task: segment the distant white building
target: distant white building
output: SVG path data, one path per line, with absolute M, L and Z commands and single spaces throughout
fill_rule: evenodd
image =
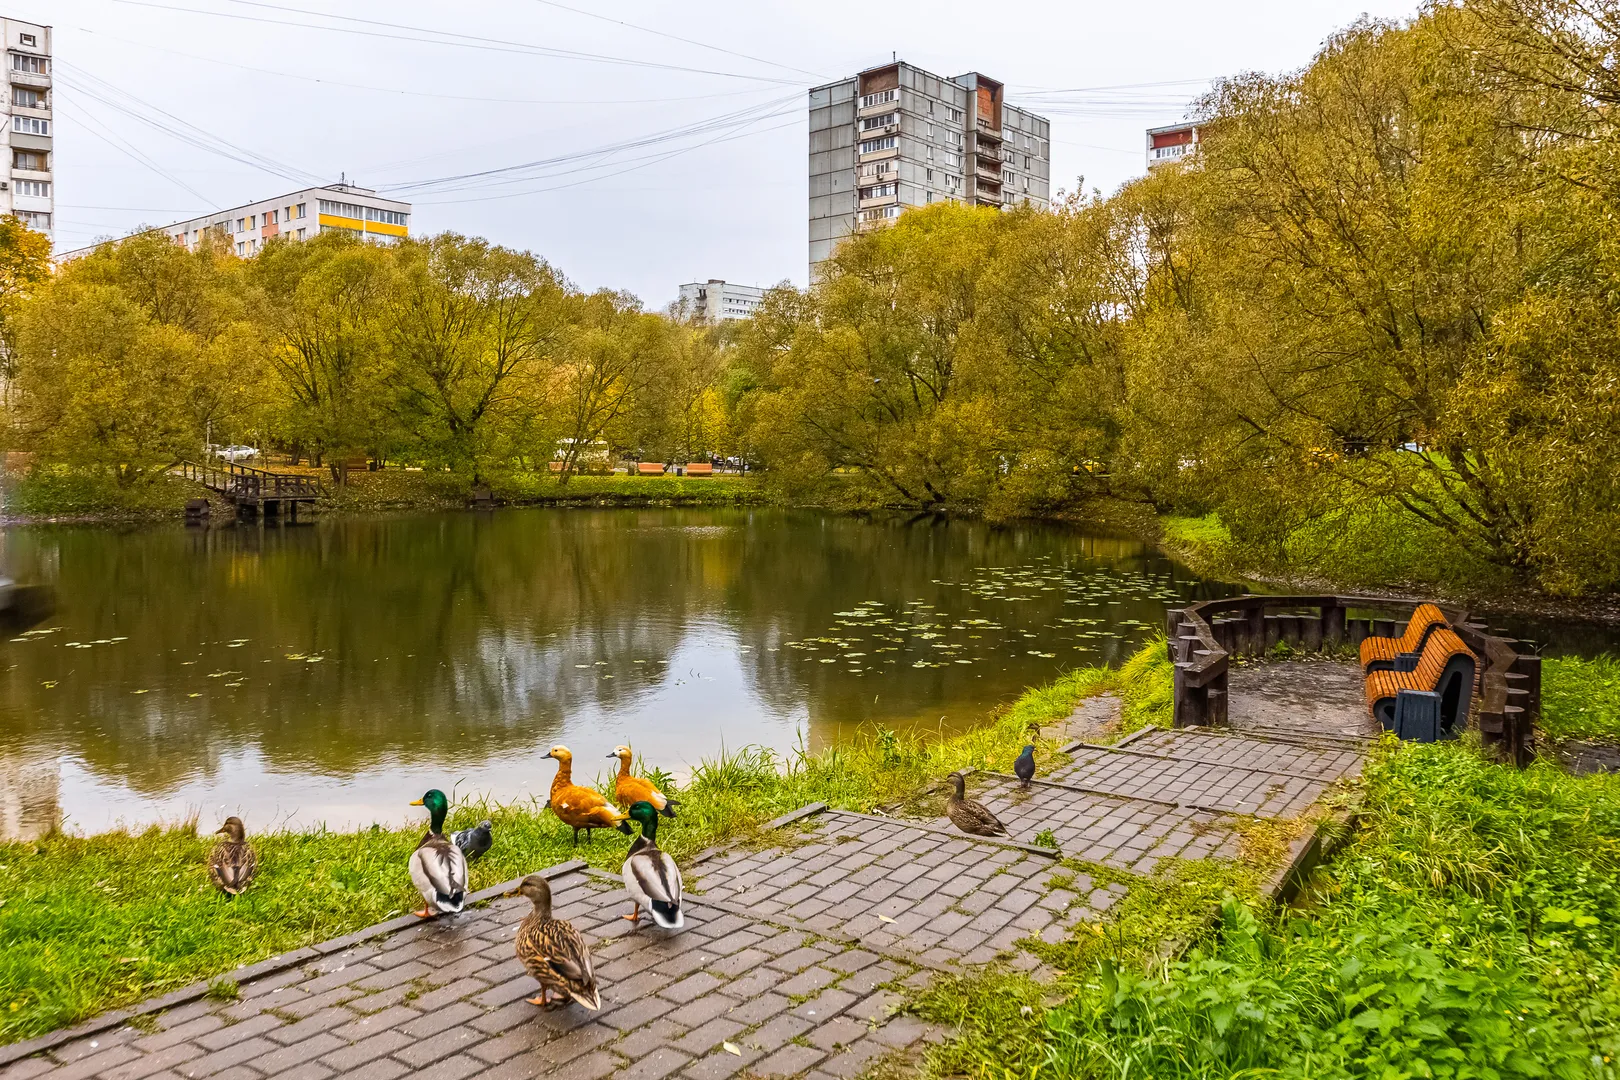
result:
M 239 256 L 249 257 L 257 253 L 265 242 L 277 235 L 303 241 L 321 232 L 342 231 L 374 243 L 392 243 L 408 235 L 412 204 L 377 196 L 374 190 L 344 183 L 303 189 L 289 194 L 183 221 L 157 230 L 168 234 L 179 245 L 193 250 L 210 231 L 222 237 Z M 96 244 L 64 253 L 57 258 L 64 262 L 94 252 Z
M 764 298 L 766 290 L 729 283 L 721 279 L 711 279 L 706 282 L 681 284 L 678 305 L 682 317 L 714 322 L 750 318 Z
M 1151 169 L 1160 165 L 1185 159 L 1196 153 L 1200 139 L 1199 125 L 1187 123 L 1149 129 L 1146 133 L 1147 165 Z
M 6 173 L 0 180 L 0 216 L 15 215 L 20 221 L 54 239 L 54 127 L 51 46 L 51 27 L 9 19 L 0 19 L 0 32 L 4 36 L 8 82 L 0 112 L 5 147 Z

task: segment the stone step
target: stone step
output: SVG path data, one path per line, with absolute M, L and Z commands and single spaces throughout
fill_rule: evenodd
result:
M 1327 788 L 1328 782 L 1310 777 L 1239 765 L 1155 755 L 1131 749 L 1117 751 L 1102 747 L 1083 747 L 1073 752 L 1074 763 L 1050 773 L 1044 780 L 1087 791 L 1194 806 L 1198 809 L 1272 817 L 1295 817 L 1311 806 Z
M 1243 767 L 1252 767 L 1329 781 L 1358 774 L 1365 755 L 1366 744 L 1311 743 L 1303 741 L 1251 736 L 1233 731 L 1209 731 L 1192 728 L 1176 729 L 1150 729 L 1148 734 L 1133 740 L 1129 745 L 1132 750 L 1161 754 L 1169 757 Z

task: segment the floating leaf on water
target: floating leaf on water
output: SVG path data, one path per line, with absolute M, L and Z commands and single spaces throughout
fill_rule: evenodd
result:
M 239 687 L 243 685 L 243 681 L 239 680 L 237 681 L 224 684 L 225 686 L 230 687 Z
M 311 656 L 306 658 L 306 663 L 313 664 L 322 662 L 325 658 L 322 656 Z
M 148 689 L 138 689 L 131 692 L 137 695 L 149 693 L 151 691 Z
M 196 692 L 188 694 L 188 698 L 197 698 L 203 695 L 199 693 L 194 693 Z
M 305 654 L 286 654 L 285 659 L 292 660 L 301 661 L 306 659 Z
M 42 686 L 47 689 L 53 688 L 58 685 L 57 681 L 52 680 L 42 681 Z

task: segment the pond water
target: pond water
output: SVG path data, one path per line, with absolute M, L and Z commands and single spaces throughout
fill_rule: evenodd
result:
M 1234 586 L 1200 580 L 1140 541 L 1051 526 L 992 529 L 980 523 L 861 519 L 784 510 L 514 510 L 320 522 L 306 527 L 141 528 L 21 527 L 0 532 L 0 564 L 20 579 L 54 583 L 59 608 L 47 624 L 0 644 L 0 837 L 34 833 L 59 816 L 74 831 L 240 813 L 254 829 L 405 821 L 408 801 L 430 786 L 503 799 L 545 797 L 555 765 L 542 756 L 556 742 L 569 745 L 584 776 L 607 771 L 606 754 L 619 742 L 677 776 L 726 748 L 818 749 L 868 724 L 950 731 L 1075 664 L 1116 662 L 1161 624 L 1166 604 L 1233 593 Z

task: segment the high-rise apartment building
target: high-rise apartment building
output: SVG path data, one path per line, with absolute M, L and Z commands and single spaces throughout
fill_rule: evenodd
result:
M 1197 152 L 1200 139 L 1199 125 L 1188 123 L 1147 129 L 1146 135 L 1147 165 L 1149 169 L 1168 163 L 1184 160 Z
M 371 242 L 391 243 L 409 235 L 411 204 L 377 196 L 374 190 L 344 183 L 303 189 L 289 194 L 179 222 L 158 230 L 169 234 L 176 243 L 193 250 L 209 232 L 217 234 L 241 256 L 253 256 L 273 237 L 284 236 L 301 241 L 323 232 L 344 231 Z M 58 258 L 63 262 L 94 252 L 95 244 L 61 254 Z
M 0 19 L 5 43 L 8 81 L 4 102 L 4 155 L 8 159 L 6 175 L 0 179 L 0 215 L 16 215 L 22 222 L 54 238 L 55 219 L 53 159 L 54 120 L 52 106 L 51 27 L 9 19 Z
M 704 320 L 710 323 L 751 317 L 763 299 L 766 290 L 727 282 L 721 279 L 710 279 L 706 282 L 687 283 L 680 286 L 677 308 L 681 317 Z
M 906 208 L 947 200 L 1000 207 L 1028 204 L 1043 209 L 1050 205 L 1050 120 L 1005 103 L 1003 83 L 974 72 L 946 79 L 904 62 L 894 62 L 809 91 L 810 261 L 812 282 L 819 277 L 818 269 L 844 237 L 895 218 Z

